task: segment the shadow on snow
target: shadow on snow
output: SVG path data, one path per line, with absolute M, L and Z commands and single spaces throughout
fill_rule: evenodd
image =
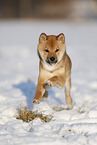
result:
M 14 87 L 21 90 L 24 96 L 26 96 L 27 102 L 27 106 L 31 107 L 32 108 L 33 107 L 32 100 L 35 94 L 36 87 L 34 83 L 32 81 L 29 81 L 25 82 L 21 82 L 21 83 L 17 85 L 13 85 L 13 87 Z
M 20 84 L 14 85 L 12 86 L 14 87 L 21 90 L 24 96 L 26 96 L 27 102 L 27 106 L 29 106 L 29 108 L 33 108 L 32 99 L 33 99 L 35 94 L 36 86 L 32 81 L 28 81 L 26 82 L 21 82 Z M 48 94 L 47 102 L 51 103 L 50 104 L 54 103 L 55 104 L 63 104 L 63 103 L 60 97 L 58 98 L 55 97 L 55 93 L 52 89 L 48 91 L 49 95 Z

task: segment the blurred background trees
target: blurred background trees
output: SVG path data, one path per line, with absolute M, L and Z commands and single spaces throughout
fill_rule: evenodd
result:
M 47 18 L 64 18 L 66 19 L 70 18 L 74 19 L 75 18 L 97 18 L 97 0 L 0 0 L 0 19 L 9 18 Z

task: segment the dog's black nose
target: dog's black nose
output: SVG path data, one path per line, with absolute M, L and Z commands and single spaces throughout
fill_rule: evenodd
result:
M 52 57 L 49 59 L 53 62 L 55 59 L 56 58 Z

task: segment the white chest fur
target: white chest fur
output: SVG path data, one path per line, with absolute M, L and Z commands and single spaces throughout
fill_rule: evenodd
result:
M 44 73 L 44 77 L 46 75 L 47 76 L 48 75 L 50 77 L 56 76 L 60 75 L 58 76 L 66 74 L 65 73 L 65 64 L 61 66 L 57 64 L 53 65 L 50 65 L 46 63 L 44 63 L 43 66 L 43 68 L 46 68 L 41 70 L 43 71 L 41 72 L 43 76 Z

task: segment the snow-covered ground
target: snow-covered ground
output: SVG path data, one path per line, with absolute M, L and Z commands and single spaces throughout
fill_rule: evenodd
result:
M 80 22 L 50 21 L 40 21 L 36 20 L 30 21 L 0 21 L 0 144 L 3 145 L 50 145 L 97 145 L 97 22 Z M 48 34 L 54 34 L 56 35 L 63 31 L 66 37 L 66 41 L 67 51 L 72 61 L 72 87 L 71 94 L 74 102 L 74 106 L 72 110 L 67 110 L 57 111 L 53 110 L 53 107 L 61 108 L 65 106 L 65 100 L 64 89 L 52 88 L 50 92 L 47 101 L 43 101 L 38 105 L 33 105 L 31 102 L 34 96 L 39 71 L 38 67 L 39 60 L 37 54 L 37 49 L 38 39 L 41 32 L 44 32 Z M 33 121 L 29 123 L 25 123 L 20 120 L 16 120 L 15 116 L 16 114 L 16 110 L 20 105 L 21 103 L 27 106 L 29 105 L 29 109 L 36 110 L 45 114 L 51 114 L 53 117 L 52 121 L 46 123 L 42 123 L 38 118 Z

